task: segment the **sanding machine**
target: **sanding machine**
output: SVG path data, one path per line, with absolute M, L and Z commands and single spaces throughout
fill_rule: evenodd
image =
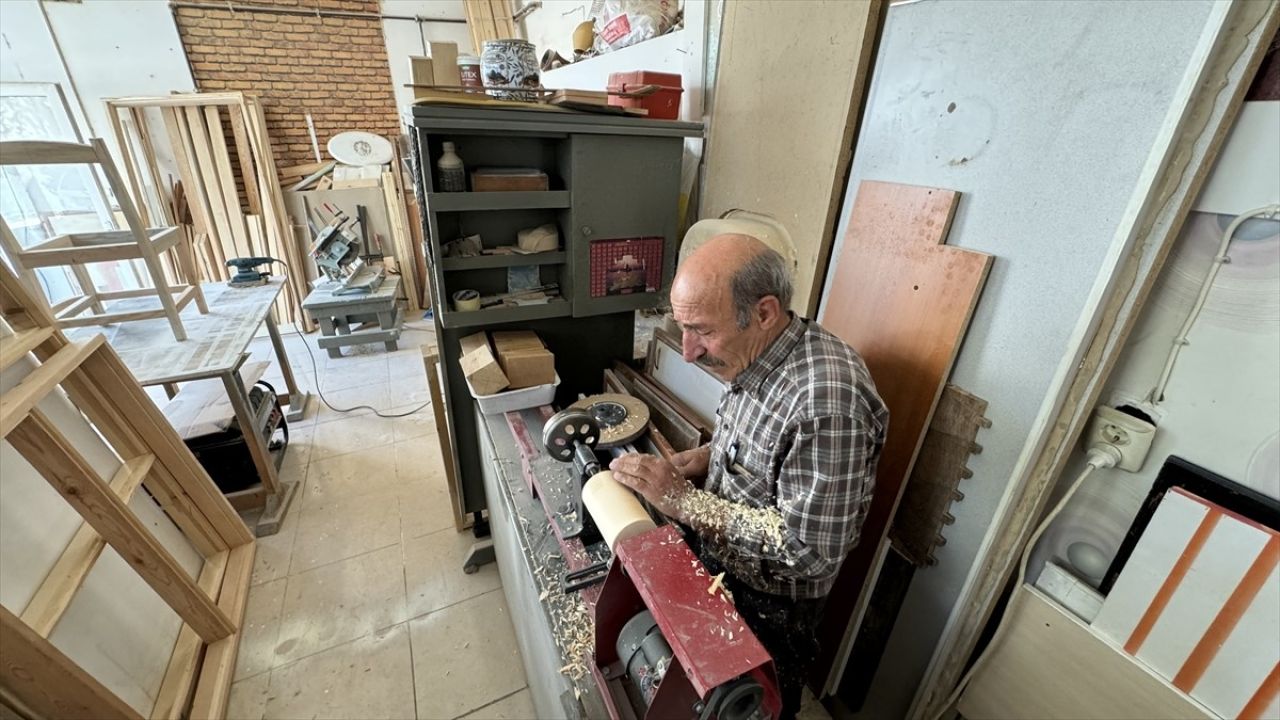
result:
M 778 716 L 781 706 L 772 660 L 733 606 L 732 600 L 707 571 L 674 525 L 657 526 L 637 497 L 603 470 L 597 451 L 610 449 L 614 455 L 647 427 L 647 408 L 630 396 L 592 396 L 547 419 L 542 441 L 553 458 L 572 463 L 582 482 L 576 509 L 585 532 L 598 534 L 612 552 L 594 608 L 595 642 L 591 671 L 613 719 L 694 718 L 701 720 L 762 720 Z

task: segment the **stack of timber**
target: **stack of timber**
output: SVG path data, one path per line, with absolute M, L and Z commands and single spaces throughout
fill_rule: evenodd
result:
M 271 256 L 289 263 L 289 286 L 276 305 L 277 317 L 312 331 L 314 324 L 299 307 L 307 292 L 305 276 L 306 256 L 295 237 L 287 214 L 261 104 L 256 97 L 239 92 L 174 94 L 169 96 L 107 99 L 108 114 L 124 159 L 131 190 L 147 225 L 175 225 L 183 219 L 175 216 L 172 178 L 164 174 L 156 156 L 159 147 L 168 147 L 181 182 L 183 199 L 190 212 L 190 226 L 203 280 L 224 281 L 230 276 L 225 261 L 234 257 Z

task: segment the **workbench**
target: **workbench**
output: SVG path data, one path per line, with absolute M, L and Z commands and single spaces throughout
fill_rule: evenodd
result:
M 474 412 L 484 461 L 481 465 L 491 529 L 502 585 L 524 665 L 529 689 L 539 718 L 608 718 L 603 700 L 588 670 L 580 666 L 583 655 L 589 663 L 591 648 L 585 640 L 593 637 L 591 608 L 600 586 L 565 595 L 560 589 L 560 574 L 571 568 L 567 563 L 541 503 L 530 490 L 524 466 L 538 482 L 557 482 L 572 472 L 571 465 L 549 459 L 526 463 L 507 415 L 483 415 Z M 525 418 L 539 411 L 525 411 Z
M 163 385 L 171 398 L 178 383 L 215 378 L 223 383 L 241 428 L 257 427 L 240 369 L 248 355 L 247 347 L 264 321 L 288 391 L 278 397 L 288 420 L 302 419 L 310 394 L 298 390 L 271 308 L 284 286 L 283 277 L 273 277 L 264 285 L 234 289 L 221 282 L 201 285 L 209 310 L 208 314 L 184 313 L 183 320 L 189 340 L 175 341 L 166 319 L 160 318 L 128 322 L 109 326 L 67 329 L 66 334 L 70 339 L 84 339 L 101 332 L 137 380 L 143 386 Z M 246 432 L 245 440 L 261 481 L 254 486 L 225 496 L 238 511 L 263 508 L 255 529 L 259 537 L 277 532 L 297 488 L 297 482 L 281 483 L 277 471 L 282 455 L 270 453 L 263 438 L 257 432 Z M 110 304 L 111 312 L 123 312 L 144 307 L 152 298 L 135 298 Z
M 326 350 L 330 358 L 342 358 L 341 347 L 369 343 L 383 342 L 388 353 L 396 351 L 404 316 L 396 306 L 401 281 L 399 276 L 390 275 L 385 277 L 377 289 L 368 293 L 334 294 L 339 287 L 336 283 L 321 284 L 311 291 L 302 304 L 303 309 L 319 323 L 323 337 L 317 340 L 319 348 Z M 378 327 L 352 330 L 351 325 L 378 322 Z

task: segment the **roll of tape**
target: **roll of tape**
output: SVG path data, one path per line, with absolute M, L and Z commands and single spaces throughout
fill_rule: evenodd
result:
M 452 298 L 455 310 L 458 311 L 473 311 L 481 309 L 480 296 L 476 290 L 465 289 L 453 293 Z

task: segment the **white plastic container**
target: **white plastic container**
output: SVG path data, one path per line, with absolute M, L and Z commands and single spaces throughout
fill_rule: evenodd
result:
M 554 398 L 556 389 L 561 382 L 557 372 L 554 383 L 513 390 L 509 390 L 489 395 L 477 395 L 468 379 L 468 388 L 483 414 L 490 415 L 531 408 L 550 404 Z

